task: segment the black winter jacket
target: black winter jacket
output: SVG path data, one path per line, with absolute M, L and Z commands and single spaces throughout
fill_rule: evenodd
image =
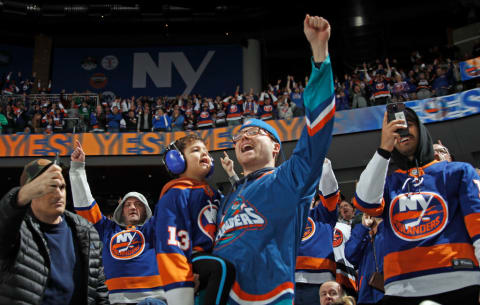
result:
M 33 215 L 29 206 L 18 208 L 16 204 L 19 187 L 9 191 L 0 201 L 0 304 L 16 304 L 35 305 L 41 303 L 49 274 L 50 260 L 48 247 L 45 239 L 40 229 L 40 223 Z M 108 293 L 105 284 L 105 279 L 101 257 L 102 246 L 97 232 L 88 222 L 81 217 L 65 210 L 65 219 L 72 231 L 74 240 L 79 247 L 83 272 L 82 277 L 81 290 L 84 298 L 75 301 L 76 304 L 108 304 Z

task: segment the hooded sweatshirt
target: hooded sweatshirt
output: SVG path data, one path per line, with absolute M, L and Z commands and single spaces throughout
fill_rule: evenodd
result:
M 165 300 L 165 296 L 155 257 L 154 240 L 154 223 L 151 210 L 145 197 L 141 193 L 133 192 L 126 194 L 116 209 L 111 220 L 102 215 L 98 204 L 91 193 L 87 180 L 84 162 L 71 162 L 70 177 L 74 206 L 76 213 L 87 219 L 96 228 L 103 243 L 102 256 L 109 296 L 110 303 L 137 303 L 147 298 L 156 298 Z M 140 200 L 145 206 L 146 218 L 143 224 L 136 226 L 128 226 L 124 223 L 122 214 L 124 202 L 130 197 L 134 197 Z
M 480 285 L 480 274 L 478 264 L 480 252 L 480 179 L 472 166 L 466 163 L 458 162 L 435 161 L 433 157 L 433 145 L 427 130 L 412 110 L 407 108 L 407 118 L 411 117 L 418 123 L 419 133 L 418 145 L 413 159 L 409 160 L 397 151 L 392 151 L 392 160 L 400 168 L 387 176 L 389 159 L 385 151 L 378 149 L 362 174 L 357 185 L 354 203 L 358 209 L 371 215 L 383 217 L 385 222 L 384 243 L 384 274 L 386 295 L 409 297 L 421 297 L 448 292 L 474 285 Z

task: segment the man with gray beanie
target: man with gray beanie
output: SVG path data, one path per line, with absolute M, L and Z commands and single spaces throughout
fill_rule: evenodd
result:
M 165 296 L 161 283 L 155 256 L 154 241 L 154 229 L 151 210 L 145 197 L 137 192 L 130 192 L 125 195 L 115 210 L 111 221 L 102 214 L 99 207 L 92 195 L 87 180 L 85 168 L 85 154 L 80 143 L 76 141 L 76 147 L 71 156 L 70 178 L 75 211 L 92 223 L 97 230 L 103 243 L 103 259 L 105 268 L 106 282 L 109 292 L 109 299 L 112 304 L 164 304 Z

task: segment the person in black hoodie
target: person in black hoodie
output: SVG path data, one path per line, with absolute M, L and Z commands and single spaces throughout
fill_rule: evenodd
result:
M 384 244 L 384 267 L 385 293 L 384 304 L 417 304 L 425 300 L 431 300 L 443 304 L 478 304 L 479 298 L 480 271 L 478 262 L 480 257 L 480 178 L 471 165 L 461 162 L 435 161 L 432 140 L 426 128 L 412 109 L 406 107 L 405 114 L 408 125 L 408 135 L 403 137 L 398 134 L 398 129 L 405 128 L 403 120 L 387 121 L 387 113 L 384 117 L 380 146 L 362 174 L 357 185 L 354 201 L 356 208 L 370 215 L 382 217 L 385 221 Z M 387 175 L 390 157 L 398 169 Z

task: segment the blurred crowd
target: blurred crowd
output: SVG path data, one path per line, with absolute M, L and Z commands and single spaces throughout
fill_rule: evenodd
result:
M 27 133 L 102 132 L 134 132 L 191 130 L 240 125 L 244 119 L 257 118 L 264 120 L 279 119 L 289 119 L 304 115 L 303 105 L 303 90 L 308 82 L 308 77 L 299 80 L 290 75 L 267 86 L 262 92 L 247 91 L 242 93 L 239 86 L 230 96 L 205 97 L 199 94 L 171 97 L 150 97 L 110 98 L 106 96 L 95 99 L 79 96 L 67 96 L 61 93 L 58 98 L 49 98 L 51 80 L 46 88 L 42 88 L 39 81 L 35 91 L 41 93 L 32 99 L 28 98 L 35 86 L 35 75 L 25 79 L 20 72 L 16 74 L 10 72 L 0 80 L 3 98 L 0 104 L 0 133 L 7 134 L 22 132 Z M 423 54 L 418 51 L 411 52 L 408 64 L 401 64 L 395 59 L 378 59 L 373 62 L 360 64 L 341 78 L 335 76 L 336 111 L 387 104 L 391 102 L 401 102 L 443 96 L 479 86 L 480 82 L 462 82 L 459 67 L 459 60 L 451 49 L 441 49 L 435 46 Z

